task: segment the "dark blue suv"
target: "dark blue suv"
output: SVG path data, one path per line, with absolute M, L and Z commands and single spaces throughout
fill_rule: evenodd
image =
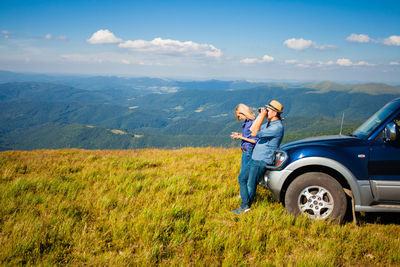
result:
M 275 166 L 269 167 L 265 174 L 262 184 L 272 191 L 275 199 L 282 202 L 290 213 L 297 214 L 304 214 L 313 219 L 333 219 L 341 222 L 351 202 L 353 212 L 400 212 L 400 135 L 399 131 L 400 119 L 400 97 L 388 103 L 371 117 L 350 135 L 342 135 L 311 138 L 289 143 L 283 146 L 276 153 Z

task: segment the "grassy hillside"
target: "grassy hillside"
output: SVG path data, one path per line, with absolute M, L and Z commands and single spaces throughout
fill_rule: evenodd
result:
M 236 147 L 240 146 L 240 140 L 232 140 L 229 136 L 232 131 L 241 131 L 241 123 L 234 122 L 225 126 L 206 122 L 202 123 L 191 123 L 185 124 L 179 123 L 174 127 L 141 129 L 137 131 L 113 129 L 84 124 L 47 123 L 36 126 L 30 126 L 7 132 L 0 131 L 0 151 L 15 150 L 51 149 L 70 148 L 97 149 L 126 149 L 149 148 L 170 148 L 193 147 Z M 340 122 L 335 119 L 320 117 L 312 119 L 300 117 L 295 117 L 284 121 L 285 129 L 286 133 L 283 140 L 284 143 L 308 137 L 326 135 L 338 134 L 340 130 Z M 343 131 L 344 134 L 349 134 L 356 128 L 352 125 L 358 125 L 353 122 L 353 124 L 344 124 Z
M 178 150 L 116 150 L 96 151 L 74 150 L 39 150 L 28 152 L 0 152 L 0 265 L 28 264 L 33 265 L 155 265 L 252 265 L 256 266 L 277 265 L 331 266 L 344 265 L 400 265 L 400 225 L 363 221 L 358 226 L 349 222 L 342 225 L 313 221 L 288 215 L 282 205 L 272 201 L 270 193 L 263 189 L 258 189 L 256 202 L 251 211 L 242 216 L 237 216 L 229 212 L 239 206 L 237 175 L 239 171 L 240 153 L 239 149 L 206 148 L 200 149 L 187 148 Z
M 218 81 L 181 83 L 186 89 L 171 93 L 137 94 L 128 90 L 118 90 L 117 81 L 128 82 L 126 79 L 93 77 L 85 82 L 102 82 L 109 87 L 97 90 L 79 89 L 66 85 L 38 82 L 17 82 L 0 84 L 0 150 L 18 149 L 65 148 L 75 147 L 90 149 L 119 149 L 152 147 L 165 148 L 173 148 L 185 146 L 218 146 L 231 147 L 232 142 L 228 137 L 232 131 L 241 131 L 240 123 L 236 122 L 233 111 L 238 103 L 245 103 L 255 109 L 266 104 L 270 99 L 279 99 L 284 106 L 285 142 L 300 138 L 328 133 L 339 133 L 342 115 L 345 114 L 344 126 L 352 130 L 386 103 L 399 96 L 398 88 L 395 94 L 385 94 L 373 95 L 365 93 L 351 93 L 347 90 L 335 90 L 339 85 L 328 82 L 315 84 L 313 88 L 296 88 L 278 84 L 262 86 L 249 89 L 241 82 L 222 82 Z M 133 79 L 142 84 L 156 84 L 170 81 L 139 79 Z M 242 90 L 221 90 L 227 85 L 243 86 Z M 124 136 L 110 133 L 110 129 L 132 133 Z M 141 140 L 131 138 L 132 134 L 143 135 Z M 384 88 L 378 84 L 369 84 L 376 88 Z M 319 92 L 315 86 L 319 86 L 323 92 Z M 97 127 L 90 130 L 87 125 Z M 170 84 L 172 89 L 177 84 Z M 360 84 L 359 88 L 367 88 Z M 255 86 L 260 84 L 248 83 Z

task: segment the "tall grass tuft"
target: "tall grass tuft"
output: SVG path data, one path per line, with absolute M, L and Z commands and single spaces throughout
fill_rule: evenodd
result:
M 256 201 L 251 211 L 241 216 L 229 212 L 240 205 L 237 177 L 240 167 L 240 151 L 236 149 L 210 148 L 186 148 L 177 150 L 162 150 L 158 149 L 90 151 L 80 150 L 40 150 L 28 152 L 17 151 L 0 153 L 0 265 L 28 264 L 33 265 L 156 265 L 253 265 L 257 266 L 294 265 L 305 266 L 370 265 L 400 265 L 400 225 L 365 221 L 356 226 L 350 222 L 340 225 L 322 221 L 311 221 L 303 217 L 297 218 L 287 214 L 283 206 L 273 201 L 270 193 L 264 189 L 258 189 Z

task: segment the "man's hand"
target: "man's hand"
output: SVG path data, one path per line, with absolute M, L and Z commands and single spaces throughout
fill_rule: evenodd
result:
M 263 107 L 261 108 L 260 109 L 260 115 L 265 117 L 268 113 L 267 109 Z

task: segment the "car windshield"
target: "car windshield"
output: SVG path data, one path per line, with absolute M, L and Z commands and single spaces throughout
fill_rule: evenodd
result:
M 372 132 L 377 127 L 392 114 L 395 110 L 399 108 L 400 104 L 400 102 L 396 101 L 394 101 L 389 103 L 379 110 L 352 133 L 354 134 L 352 135 L 362 138 L 368 137 Z

